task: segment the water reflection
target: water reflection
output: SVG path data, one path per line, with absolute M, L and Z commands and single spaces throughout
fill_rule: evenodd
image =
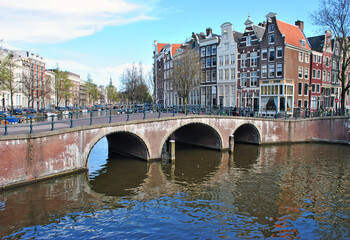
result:
M 14 189 L 0 193 L 0 238 L 15 232 L 11 237 L 20 238 L 40 237 L 44 238 L 48 236 L 76 238 L 109 238 L 118 231 L 120 238 L 132 239 L 150 236 L 154 238 L 268 238 L 272 237 L 314 239 L 326 238 L 331 239 L 349 238 L 350 234 L 349 225 L 350 187 L 350 149 L 344 146 L 309 144 L 303 144 L 259 147 L 252 145 L 237 145 L 234 154 L 223 152 L 177 146 L 176 164 L 157 162 L 147 163 L 143 161 L 121 157 L 107 159 L 99 170 L 90 175 L 90 182 L 84 173 Z M 73 228 L 74 232 L 68 231 Z

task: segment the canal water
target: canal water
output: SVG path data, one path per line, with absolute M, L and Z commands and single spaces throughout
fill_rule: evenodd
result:
M 90 171 L 0 192 L 0 238 L 7 239 L 73 239 L 247 239 L 273 239 L 277 238 L 292 239 L 350 239 L 350 150 L 349 146 L 316 144 L 301 144 L 270 146 L 235 145 L 235 154 L 176 145 L 176 163 L 160 162 L 148 163 L 134 159 L 118 156 L 107 156 L 107 139 L 103 139 L 94 147 L 89 160 Z

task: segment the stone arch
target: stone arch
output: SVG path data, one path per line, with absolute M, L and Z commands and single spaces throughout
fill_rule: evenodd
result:
M 257 144 L 257 145 L 261 143 L 261 137 L 260 133 L 258 129 L 255 125 L 248 123 L 246 123 L 239 126 L 239 127 L 235 129 L 234 134 L 233 133 L 235 141 L 240 142 L 253 144 Z
M 143 146 L 144 148 L 143 154 L 140 156 L 132 154 L 125 153 L 126 155 L 130 155 L 136 157 L 146 160 L 148 160 L 149 159 L 151 155 L 150 151 L 151 149 L 147 141 L 142 137 L 134 133 L 128 131 L 122 130 L 111 130 L 113 131 L 104 132 L 104 130 L 102 134 L 99 134 L 88 144 L 86 153 L 84 158 L 86 168 L 87 166 L 88 168 L 88 163 L 90 154 L 93 148 L 102 138 L 107 137 L 108 144 L 110 145 L 108 138 L 108 136 L 117 135 L 120 133 L 122 133 L 121 135 L 132 137 L 132 139 L 135 139 L 139 145 L 139 146 Z M 108 145 L 108 149 L 110 150 L 110 148 Z
M 163 138 L 160 145 L 158 151 L 161 156 L 163 146 L 169 137 L 174 133 L 176 138 L 176 131 L 180 135 L 181 139 L 175 139 L 175 141 L 179 141 L 184 143 L 215 149 L 223 149 L 223 139 L 221 134 L 219 130 L 209 124 L 197 121 L 193 121 L 187 123 L 180 126 L 176 126 L 168 131 L 168 132 Z M 206 142 L 198 142 L 198 137 L 205 137 Z M 193 134 L 192 136 L 188 136 L 188 138 L 184 139 L 185 136 L 182 134 L 188 130 L 187 134 Z M 210 136 L 216 137 L 211 139 L 210 140 Z M 207 136 L 209 132 L 209 137 Z

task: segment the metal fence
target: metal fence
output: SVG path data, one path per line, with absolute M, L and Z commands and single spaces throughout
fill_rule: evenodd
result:
M 34 133 L 43 132 L 89 125 L 136 120 L 147 119 L 186 115 L 210 115 L 233 116 L 240 116 L 252 118 L 262 117 L 265 118 L 279 118 L 290 119 L 307 118 L 324 117 L 337 116 L 341 115 L 341 111 L 319 111 L 311 112 L 306 109 L 300 109 L 296 110 L 292 113 L 287 111 L 287 113 L 274 111 L 258 112 L 250 108 L 224 107 L 205 107 L 198 105 L 175 105 L 171 106 L 149 105 L 146 104 L 141 106 L 127 107 L 115 109 L 83 112 L 75 111 L 64 114 L 58 111 L 57 115 L 46 116 L 44 114 L 4 117 L 0 117 L 0 135 L 30 134 Z M 17 123 L 10 123 L 15 118 Z

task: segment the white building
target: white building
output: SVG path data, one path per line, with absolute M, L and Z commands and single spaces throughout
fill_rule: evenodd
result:
M 225 107 L 236 107 L 237 82 L 237 57 L 238 53 L 237 46 L 243 34 L 233 31 L 233 25 L 228 22 L 221 25 L 221 39 L 220 43 L 217 48 L 217 85 L 218 105 Z

